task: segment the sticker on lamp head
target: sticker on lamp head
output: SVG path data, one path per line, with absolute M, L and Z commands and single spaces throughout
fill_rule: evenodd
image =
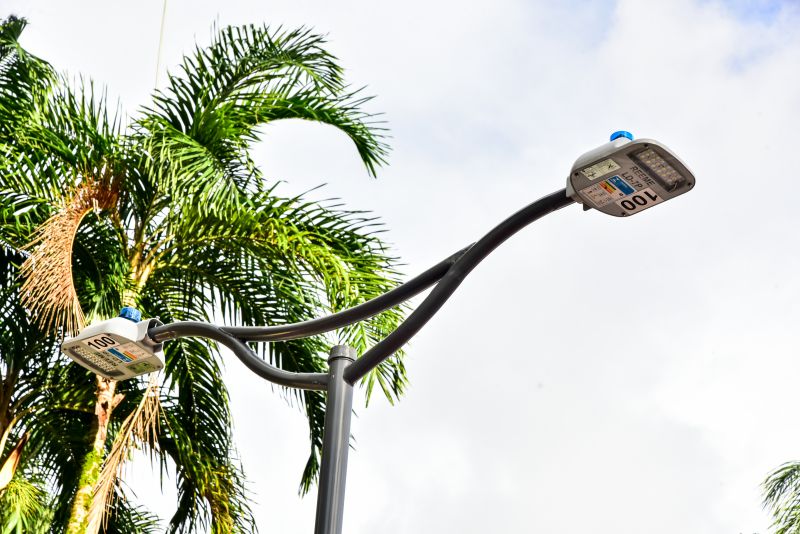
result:
M 594 180 L 611 173 L 621 168 L 614 160 L 609 158 L 584 169 L 580 172 L 589 180 Z
M 157 368 L 147 362 L 139 362 L 128 366 L 128 369 L 132 371 L 137 374 L 141 374 L 157 370 Z

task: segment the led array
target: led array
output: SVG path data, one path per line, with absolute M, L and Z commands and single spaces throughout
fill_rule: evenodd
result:
M 651 148 L 639 153 L 633 157 L 637 160 L 655 175 L 654 177 L 660 181 L 667 191 L 672 191 L 684 182 L 685 178 L 677 171 L 654 150 Z
M 110 375 L 122 374 L 118 371 L 116 371 L 117 363 L 114 359 L 104 353 L 92 351 L 79 346 L 74 346 L 71 349 L 75 354 L 86 361 L 91 365 Z

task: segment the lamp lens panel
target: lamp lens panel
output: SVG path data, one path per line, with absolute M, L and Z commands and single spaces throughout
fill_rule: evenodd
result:
M 108 378 L 115 378 L 125 375 L 118 369 L 119 364 L 102 351 L 99 351 L 77 344 L 65 349 L 65 350 L 71 358 L 99 374 Z
M 653 148 L 649 148 L 632 156 L 633 159 L 639 163 L 668 191 L 673 191 L 685 183 L 686 179 L 660 155 Z

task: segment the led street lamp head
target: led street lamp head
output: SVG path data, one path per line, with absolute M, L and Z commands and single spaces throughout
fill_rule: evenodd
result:
M 162 324 L 157 319 L 141 320 L 141 313 L 133 308 L 122 308 L 119 317 L 93 324 L 84 329 L 79 335 L 68 339 L 61 344 L 61 350 L 78 364 L 106 378 L 117 380 L 123 380 L 162 369 L 164 365 L 162 345 L 151 340 L 147 335 L 149 328 Z
M 634 140 L 633 135 L 625 131 L 612 133 L 611 141 L 579 157 L 571 170 L 567 185 L 567 192 L 569 196 L 586 207 L 619 217 L 632 215 L 689 191 L 695 184 L 694 175 L 678 157 L 666 147 L 656 141 L 647 139 Z

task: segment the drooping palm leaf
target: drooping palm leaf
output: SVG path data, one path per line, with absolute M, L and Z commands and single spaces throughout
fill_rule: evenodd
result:
M 107 524 L 103 530 L 104 534 L 156 534 L 164 531 L 157 516 L 143 507 L 134 505 L 130 501 L 125 495 L 119 494 L 114 500 L 115 504 L 112 513 L 109 515 Z
M 55 77 L 53 70 L 49 64 L 29 53 L 21 47 L 18 40 L 28 22 L 23 18 L 11 16 L 0 22 L 0 153 L 4 152 L 18 125 L 28 119 L 35 108 L 35 103 L 45 95 Z
M 154 173 L 170 194 L 192 198 L 201 213 L 236 206 L 240 198 L 237 193 L 259 186 L 261 175 L 248 155 L 248 148 L 258 138 L 255 127 L 280 118 L 302 118 L 333 125 L 351 138 L 371 174 L 384 159 L 387 147 L 380 139 L 381 129 L 361 107 L 366 100 L 345 91 L 341 68 L 323 47 L 324 39 L 306 29 L 291 31 L 275 30 L 265 27 L 227 27 L 216 33 L 208 47 L 195 49 L 194 55 L 185 57 L 180 74 L 170 75 L 167 90 L 155 94 L 154 103 L 137 122 L 153 160 Z

